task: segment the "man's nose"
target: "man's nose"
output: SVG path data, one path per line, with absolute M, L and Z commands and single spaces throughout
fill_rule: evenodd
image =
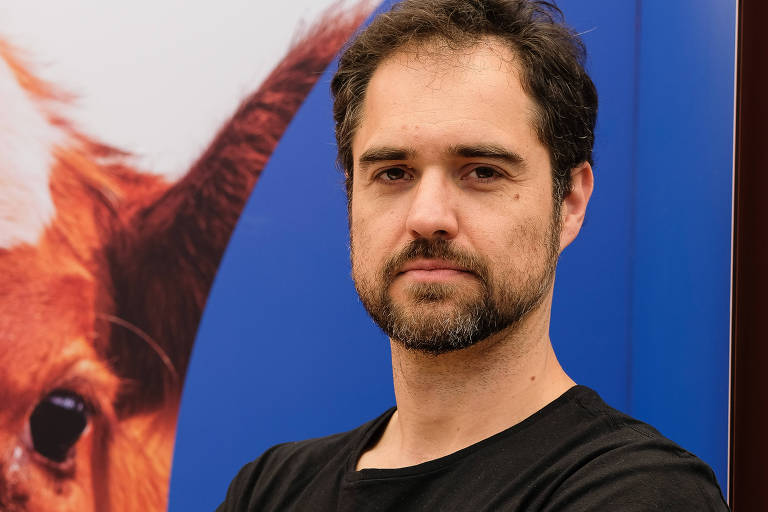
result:
M 406 229 L 413 238 L 434 238 L 453 239 L 458 233 L 458 220 L 455 208 L 455 192 L 454 187 L 449 178 L 442 172 L 437 172 L 426 172 L 421 178 L 414 193 L 406 221 Z

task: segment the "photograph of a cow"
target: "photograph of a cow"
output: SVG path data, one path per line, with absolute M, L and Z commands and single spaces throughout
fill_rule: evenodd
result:
M 83 134 L 57 113 L 56 105 L 67 100 L 67 95 L 35 75 L 20 51 L 4 41 L 0 46 L 0 404 L 0 511 L 58 511 L 165 510 L 179 400 L 198 324 L 219 262 L 247 198 L 286 127 L 327 65 L 367 14 L 367 9 L 356 8 L 327 15 L 297 41 L 259 88 L 244 101 L 188 172 L 175 182 L 130 166 L 127 153 L 100 143 L 97 134 Z

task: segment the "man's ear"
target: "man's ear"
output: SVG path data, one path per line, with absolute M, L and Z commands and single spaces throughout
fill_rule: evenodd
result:
M 583 223 L 587 206 L 593 190 L 594 180 L 591 165 L 586 161 L 571 169 L 571 191 L 564 199 L 561 207 L 562 227 L 560 235 L 560 252 L 575 239 L 579 232 Z

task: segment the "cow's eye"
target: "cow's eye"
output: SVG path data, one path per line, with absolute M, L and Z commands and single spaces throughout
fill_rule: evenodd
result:
M 73 447 L 80 437 L 88 423 L 89 409 L 85 400 L 78 394 L 68 390 L 58 389 L 48 394 L 45 398 L 38 403 L 30 417 L 29 421 L 32 440 L 35 451 L 54 462 L 64 462 L 70 454 Z

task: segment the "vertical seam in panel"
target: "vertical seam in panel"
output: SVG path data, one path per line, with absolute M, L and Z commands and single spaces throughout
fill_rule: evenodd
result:
M 635 0 L 634 64 L 633 71 L 632 139 L 631 154 L 629 204 L 629 265 L 627 295 L 628 320 L 627 325 L 626 393 L 627 412 L 631 415 L 634 411 L 633 394 L 634 370 L 634 314 L 634 290 L 636 270 L 635 266 L 636 256 L 636 196 L 638 188 L 638 167 L 639 101 L 639 83 L 642 34 L 642 0 Z

